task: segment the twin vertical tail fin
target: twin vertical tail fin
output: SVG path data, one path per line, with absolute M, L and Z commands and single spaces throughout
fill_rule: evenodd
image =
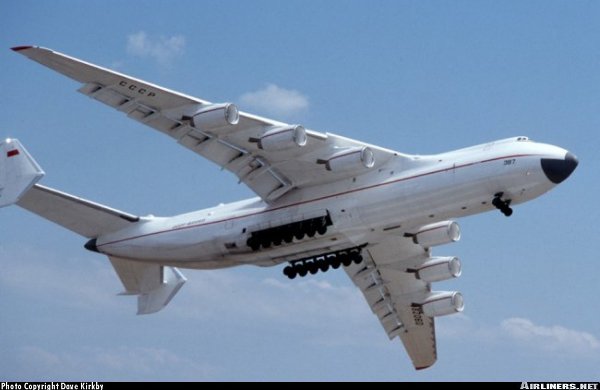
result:
M 96 245 L 96 237 L 124 228 L 139 221 L 139 217 L 68 194 L 47 187 L 34 185 L 44 176 L 44 172 L 19 141 L 15 139 L 9 139 L 0 142 L 0 207 L 8 206 L 16 203 L 26 209 L 85 237 L 92 238 L 85 247 L 90 250 L 98 251 Z M 109 256 L 112 264 L 125 287 L 124 295 L 138 295 L 138 314 L 148 314 L 156 312 L 165 307 L 184 284 L 186 279 L 177 268 L 155 264 L 147 264 Z
M 108 256 L 114 268 L 125 288 L 123 295 L 138 295 L 138 310 L 137 314 L 150 314 L 159 311 L 167 305 L 187 280 L 177 268 L 173 267 L 151 264 L 147 264 L 133 261 L 113 256 Z
M 6 139 L 0 143 L 0 207 L 9 206 L 19 201 L 21 197 L 39 181 L 43 177 L 45 173 L 33 158 L 18 140 L 14 139 Z

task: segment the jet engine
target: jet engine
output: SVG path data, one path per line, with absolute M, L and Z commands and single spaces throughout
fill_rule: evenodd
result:
M 212 104 L 200 110 L 192 115 L 192 122 L 193 126 L 202 130 L 208 130 L 221 127 L 233 125 L 237 124 L 239 121 L 239 112 L 236 106 L 230 103 L 224 103 L 222 104 Z
M 426 248 L 445 244 L 458 241 L 460 238 L 460 229 L 458 224 L 453 221 L 444 221 L 427 225 L 420 228 L 418 232 L 413 235 L 413 241 L 418 244 Z
M 301 147 L 306 145 L 307 141 L 306 129 L 300 125 L 293 125 L 291 126 L 277 128 L 267 131 L 258 141 L 258 148 L 266 150 L 282 150 L 294 147 Z
M 327 170 L 334 171 L 340 171 L 361 168 L 372 168 L 375 163 L 374 152 L 368 147 L 363 147 L 361 148 L 352 148 L 336 153 L 327 160 L 319 160 L 320 163 L 324 163 Z
M 461 261 L 456 257 L 434 257 L 422 264 L 416 271 L 418 278 L 428 283 L 436 282 L 458 277 L 461 275 Z
M 431 292 L 425 301 L 421 304 L 423 312 L 426 316 L 432 317 L 448 315 L 460 312 L 462 312 L 464 308 L 464 302 L 462 294 L 458 292 Z

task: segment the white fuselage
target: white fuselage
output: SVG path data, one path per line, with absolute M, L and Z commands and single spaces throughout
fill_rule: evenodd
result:
M 188 268 L 221 268 L 244 264 L 268 266 L 321 253 L 369 243 L 382 238 L 382 233 L 400 236 L 425 224 L 493 210 L 492 199 L 499 192 L 514 205 L 534 199 L 556 186 L 545 174 L 540 163 L 541 158 L 562 160 L 568 151 L 555 146 L 528 141 L 524 136 L 436 155 L 393 159 L 378 169 L 378 174 L 363 175 L 330 184 L 328 194 L 316 193 L 310 188 L 298 189 L 269 205 L 256 198 L 167 218 L 147 217 L 127 229 L 99 237 L 97 241 L 98 250 L 103 253 L 130 259 Z M 246 243 L 253 231 L 275 227 L 324 215 L 328 215 L 332 224 L 324 235 L 316 235 L 265 249 L 253 250 Z

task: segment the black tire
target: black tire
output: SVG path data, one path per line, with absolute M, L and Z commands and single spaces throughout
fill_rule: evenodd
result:
M 325 272 L 327 272 L 328 271 L 330 266 L 328 262 L 324 261 L 320 261 L 319 263 L 319 267 L 320 271 Z
M 353 257 L 352 261 L 356 264 L 360 264 L 363 260 L 363 256 L 359 253 L 354 256 Z
M 254 251 L 256 251 L 260 249 L 260 242 L 255 238 L 257 237 L 249 237 L 247 241 L 247 245 Z
M 306 276 L 308 272 L 307 268 L 303 265 L 295 265 L 294 268 L 299 276 L 301 277 L 305 277 Z
M 347 255 L 343 255 L 341 259 L 341 264 L 343 264 L 345 266 L 350 266 L 352 263 L 352 259 L 351 257 Z
M 495 197 L 492 201 L 492 205 L 497 208 L 501 210 L 504 206 L 505 204 L 499 197 Z
M 325 225 L 320 226 L 317 230 L 317 233 L 320 235 L 325 235 L 327 231 L 327 226 Z
M 301 227 L 299 227 L 294 233 L 294 237 L 299 240 L 301 240 L 303 239 L 305 235 L 303 231 L 302 232 Z
M 293 231 L 292 230 L 288 228 L 283 231 L 282 236 L 284 242 L 289 244 L 290 243 L 293 241 L 294 237 Z
M 314 275 L 314 274 L 318 273 L 319 269 L 319 266 L 314 262 L 310 263 L 309 263 L 307 267 L 310 274 Z
M 283 273 L 285 275 L 290 279 L 294 279 L 296 277 L 297 273 L 295 269 L 295 268 L 290 265 L 289 265 L 284 268 Z

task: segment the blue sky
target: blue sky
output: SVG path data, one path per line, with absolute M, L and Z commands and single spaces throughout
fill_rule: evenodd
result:
M 457 289 L 465 295 L 465 313 L 437 320 L 439 361 L 433 368 L 415 373 L 399 341 L 390 342 L 361 296 L 341 271 L 289 282 L 279 269 L 242 268 L 214 271 L 185 271 L 189 281 L 165 311 L 151 316 L 135 316 L 135 299 L 115 296 L 122 288 L 105 257 L 84 251 L 82 238 L 15 207 L 0 210 L 0 380 L 528 380 L 597 380 L 600 363 L 600 269 L 598 258 L 600 107 L 600 2 L 591 1 L 412 1 L 171 1 L 167 2 L 43 1 L 0 1 L 0 137 L 18 137 L 46 170 L 44 184 L 137 214 L 173 215 L 253 195 L 231 176 L 163 136 L 75 92 L 77 84 L 8 50 L 11 46 L 32 44 L 44 46 L 211 101 L 231 101 L 248 111 L 351 137 L 408 153 L 435 153 L 520 134 L 567 148 L 579 156 L 581 163 L 572 177 L 548 195 L 516 208 L 513 218 L 490 213 L 461 220 L 462 242 L 436 249 L 435 254 L 460 256 L 464 267 L 461 279 L 440 283 L 439 289 Z

